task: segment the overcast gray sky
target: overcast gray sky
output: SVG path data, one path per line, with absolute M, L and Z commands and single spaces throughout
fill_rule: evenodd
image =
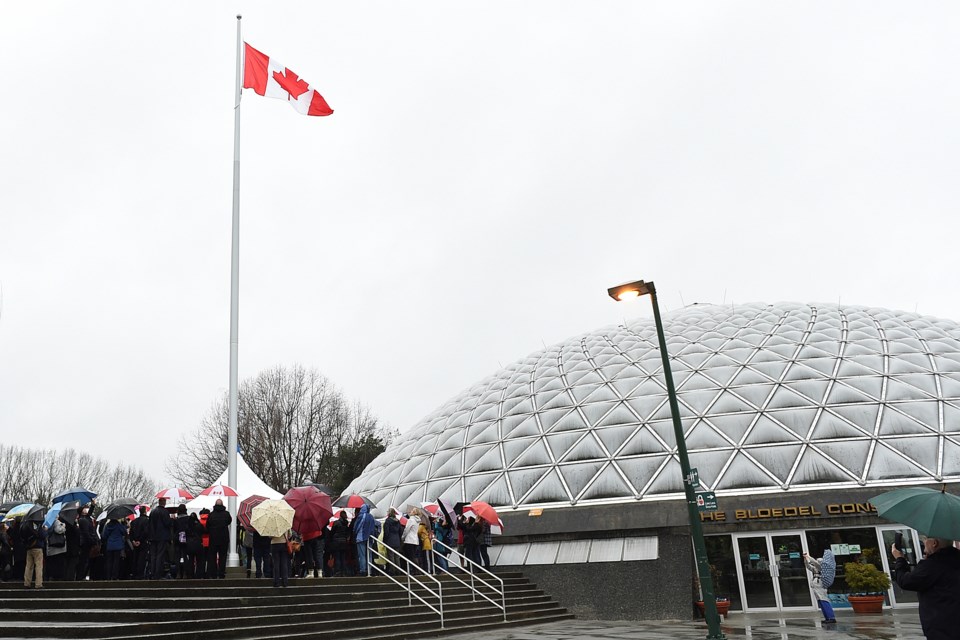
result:
M 764 2 L 414 2 L 20 3 L 6 7 L 0 29 L 4 81 L 0 86 L 0 442 L 30 446 L 74 447 L 140 465 L 159 479 L 180 435 L 191 430 L 228 386 L 230 234 L 236 13 L 243 13 L 244 40 L 289 67 L 322 93 L 336 113 L 326 118 L 305 118 L 283 103 L 245 92 L 242 105 L 240 377 L 280 364 L 316 367 L 402 432 L 455 393 L 519 357 L 570 336 L 647 312 L 647 305 L 618 306 L 605 296 L 606 286 L 637 278 L 654 279 L 668 309 L 692 302 L 813 301 L 874 305 L 960 319 L 956 285 L 960 159 L 959 7 L 950 2 Z

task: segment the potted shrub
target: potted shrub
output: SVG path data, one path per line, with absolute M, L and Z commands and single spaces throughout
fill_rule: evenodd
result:
M 872 564 L 852 562 L 844 565 L 846 582 L 851 592 L 848 597 L 849 602 L 856 613 L 881 613 L 885 594 L 891 583 L 889 576 L 884 573 Z
M 721 579 L 722 573 L 715 565 L 711 564 L 710 569 L 715 595 L 716 607 L 719 615 L 725 616 L 729 613 L 730 603 L 729 598 L 722 594 Z M 701 615 L 705 616 L 705 602 L 701 599 L 694 602 L 699 610 Z M 698 594 L 702 599 L 702 593 L 698 574 L 694 574 L 694 581 Z

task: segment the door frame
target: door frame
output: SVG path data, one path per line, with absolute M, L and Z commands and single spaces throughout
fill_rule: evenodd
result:
M 919 540 L 919 535 L 917 531 L 907 525 L 897 524 L 885 524 L 876 526 L 880 547 L 883 569 L 888 575 L 892 576 L 892 565 L 889 550 L 882 548 L 884 543 L 883 536 L 883 531 L 909 531 L 912 539 L 913 548 L 919 557 L 922 556 L 921 551 L 923 547 Z M 919 602 L 907 602 L 899 603 L 896 599 L 896 592 L 891 581 L 891 587 L 886 591 L 891 608 L 907 608 L 911 607 L 916 608 L 919 606 Z
M 732 545 L 737 571 L 737 578 L 741 596 L 742 612 L 784 611 L 802 611 L 818 608 L 814 602 L 812 591 L 809 592 L 810 604 L 806 606 L 798 606 L 784 607 L 778 576 L 778 567 L 773 559 L 775 555 L 773 547 L 772 537 L 784 535 L 800 537 L 802 554 L 808 553 L 807 541 L 804 530 L 776 530 L 774 531 L 756 531 L 737 533 L 732 533 Z M 742 538 L 763 538 L 766 543 L 770 565 L 770 579 L 774 592 L 774 596 L 777 606 L 773 607 L 753 607 L 749 606 L 743 571 L 743 567 L 738 540 Z

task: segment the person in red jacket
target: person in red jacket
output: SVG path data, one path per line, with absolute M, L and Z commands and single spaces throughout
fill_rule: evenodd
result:
M 203 528 L 203 533 L 201 537 L 202 548 L 198 556 L 196 569 L 198 578 L 204 578 L 208 576 L 208 563 L 209 535 L 207 529 L 207 522 L 210 511 L 204 508 L 200 512 L 199 517 L 199 521 Z

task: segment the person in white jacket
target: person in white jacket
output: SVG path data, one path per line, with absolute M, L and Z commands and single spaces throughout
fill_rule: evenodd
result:
M 412 564 L 418 564 L 419 541 L 418 529 L 419 531 L 420 520 L 416 515 L 410 514 L 402 534 L 402 540 L 403 544 L 402 551 L 405 558 Z M 407 571 L 410 572 L 410 567 L 406 566 Z

